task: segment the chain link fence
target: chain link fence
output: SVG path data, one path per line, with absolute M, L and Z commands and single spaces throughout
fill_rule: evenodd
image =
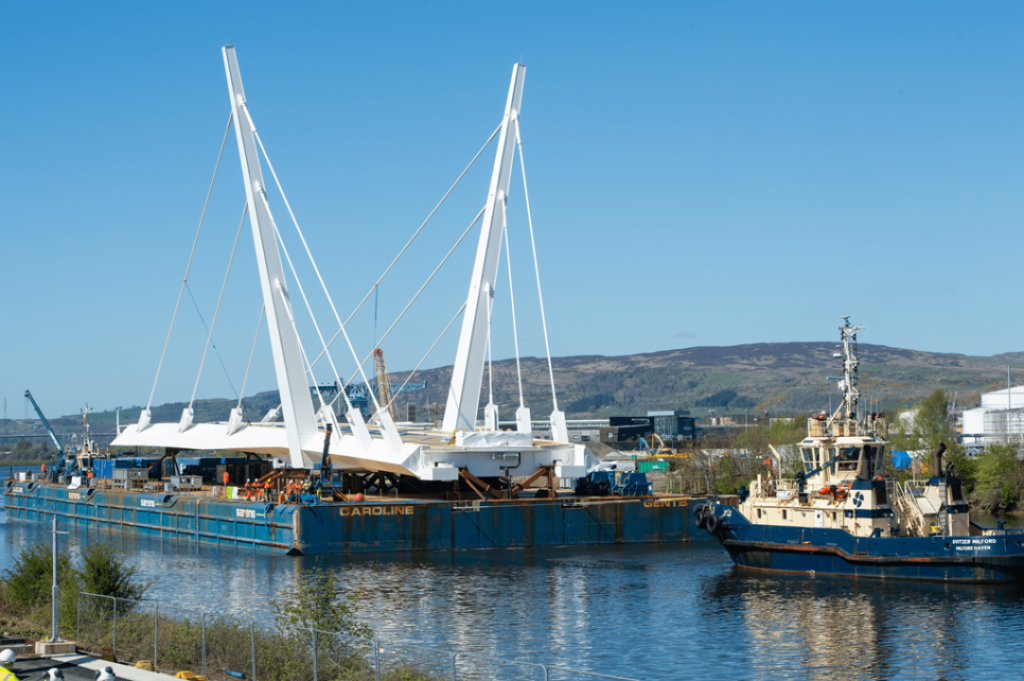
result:
M 426 646 L 382 640 L 361 641 L 340 633 L 305 629 L 267 629 L 250 620 L 163 605 L 155 601 L 137 601 L 85 593 L 79 595 L 76 641 L 79 649 L 93 655 L 172 674 L 189 671 L 202 681 L 450 681 L 584 681 L 591 679 L 615 679 L 622 681 L 638 680 L 558 666 L 489 657 L 472 653 L 450 652 Z

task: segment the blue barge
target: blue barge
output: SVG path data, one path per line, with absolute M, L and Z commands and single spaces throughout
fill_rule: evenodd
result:
M 242 546 L 294 555 L 347 554 L 543 546 L 702 541 L 712 540 L 708 534 L 698 529 L 691 510 L 703 500 L 677 496 L 629 497 L 570 497 L 534 499 L 453 501 L 387 500 L 378 502 L 283 505 L 241 502 L 186 494 L 163 494 L 92 488 L 74 490 L 48 484 L 7 481 L 4 500 L 10 521 L 47 524 L 55 514 L 65 525 L 223 545 Z

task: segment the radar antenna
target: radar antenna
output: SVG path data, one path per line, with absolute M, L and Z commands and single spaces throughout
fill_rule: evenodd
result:
M 843 377 L 837 385 L 844 394 L 843 402 L 829 418 L 827 428 L 831 429 L 832 424 L 843 415 L 843 419 L 850 423 L 857 419 L 857 408 L 860 395 L 857 385 L 859 360 L 857 352 L 857 332 L 865 327 L 859 326 L 850 327 L 849 316 L 843 316 L 843 325 L 839 327 L 843 348 L 842 356 L 843 366 Z

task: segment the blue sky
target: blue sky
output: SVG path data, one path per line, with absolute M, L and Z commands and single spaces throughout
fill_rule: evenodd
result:
M 0 391 L 11 417 L 22 417 L 25 387 L 53 414 L 75 413 L 85 401 L 104 409 L 146 403 L 229 111 L 220 46 L 236 45 L 251 112 L 340 310 L 346 316 L 499 122 L 513 63 L 527 64 L 521 123 L 553 353 L 615 355 L 692 346 L 833 339 L 843 313 L 868 326 L 861 341 L 908 348 L 984 355 L 1024 349 L 1021 321 L 1014 304 L 1024 213 L 1023 7 L 1010 3 L 517 3 L 20 3 L 0 1 L 0 204 L 3 286 L 0 308 Z M 377 332 L 388 326 L 484 202 L 494 148 L 485 154 L 379 291 Z M 472 233 L 383 346 L 394 371 L 414 367 L 465 298 L 477 235 Z M 211 319 L 244 199 L 233 134 L 226 150 L 189 284 L 198 306 Z M 214 339 L 236 390 L 241 383 L 261 302 L 251 237 L 245 227 Z M 543 355 L 521 185 L 514 182 L 508 206 L 522 355 Z M 154 403 L 189 399 L 206 334 L 186 293 Z M 513 356 L 503 263 L 495 312 L 495 357 Z M 245 393 L 275 388 L 265 329 Z M 198 397 L 232 396 L 225 373 L 212 355 L 198 387 Z M 350 327 L 360 355 L 373 349 L 373 309 L 369 306 Z M 451 364 L 459 328 L 456 324 L 423 366 Z M 273 209 L 294 256 L 299 248 L 280 200 Z M 313 303 L 319 322 L 335 331 L 322 296 Z M 311 326 L 301 322 L 306 349 L 318 349 Z M 300 278 L 312 296 L 316 279 L 300 266 Z

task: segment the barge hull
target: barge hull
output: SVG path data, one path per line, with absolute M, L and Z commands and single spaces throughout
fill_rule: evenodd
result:
M 681 497 L 614 497 L 470 501 L 390 501 L 296 506 L 237 502 L 196 496 L 93 489 L 72 490 L 41 484 L 8 482 L 5 492 L 6 511 L 11 522 L 49 523 L 55 514 L 63 523 L 85 529 L 102 529 L 140 536 L 148 535 L 202 543 L 250 547 L 254 549 L 302 555 L 335 555 L 419 551 L 444 551 L 488 548 L 712 541 L 708 534 L 697 529 L 691 510 L 706 500 Z

